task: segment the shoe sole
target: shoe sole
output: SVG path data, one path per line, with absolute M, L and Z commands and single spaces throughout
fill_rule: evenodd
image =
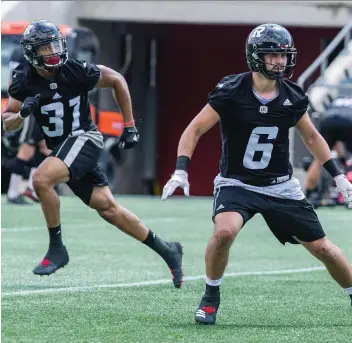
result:
M 35 272 L 33 269 L 33 274 L 41 276 L 48 276 L 55 273 L 58 270 L 65 267 L 67 264 L 68 266 L 68 262 L 63 265 L 57 268 L 50 272 L 43 273 Z
M 197 325 L 215 325 L 215 322 L 205 322 L 199 321 L 196 319 L 195 321 Z

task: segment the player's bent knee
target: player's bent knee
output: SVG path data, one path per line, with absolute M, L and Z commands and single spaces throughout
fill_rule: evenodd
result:
M 118 217 L 119 213 L 118 206 L 116 205 L 118 204 L 108 201 L 107 202 L 100 207 L 101 208 L 96 209 L 100 216 L 102 217 L 109 222 L 111 222 L 115 220 Z
M 97 211 L 99 215 L 108 221 L 110 221 L 115 218 L 118 214 L 119 209 L 117 204 L 111 193 L 107 187 L 95 187 L 92 194 L 90 201 L 89 206 Z
M 339 248 L 334 245 L 325 237 L 312 242 L 305 242 L 304 244 L 307 249 L 314 255 L 321 260 L 326 260 L 332 258 L 337 250 L 339 250 Z
M 39 195 L 40 193 L 41 192 L 47 190 L 51 185 L 50 186 L 50 182 L 49 178 L 43 173 L 39 171 L 41 170 L 38 170 L 34 173 L 32 183 L 33 181 L 33 186 L 35 190 Z
M 237 232 L 228 227 L 226 228 L 217 228 L 214 233 L 214 237 L 220 245 L 226 245 L 232 242 L 235 238 L 237 234 Z
M 225 213 L 220 213 L 216 215 L 215 220 L 215 228 L 214 237 L 218 240 L 220 244 L 226 244 L 233 241 L 237 235 L 243 225 L 243 220 L 242 216 L 238 213 L 234 212 L 223 212 Z
M 214 220 L 215 222 L 215 231 L 219 230 L 230 231 L 234 233 L 236 235 L 241 229 L 244 223 L 242 215 L 237 212 L 224 212 L 216 215 Z

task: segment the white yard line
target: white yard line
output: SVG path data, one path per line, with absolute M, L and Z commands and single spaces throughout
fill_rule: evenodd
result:
M 120 288 L 128 288 L 153 285 L 168 284 L 172 282 L 171 279 L 161 279 L 157 280 L 129 283 L 109 284 L 105 284 L 86 286 L 77 286 L 57 288 L 51 288 L 32 290 L 26 290 L 7 292 L 2 292 L 2 297 L 19 296 L 24 296 L 28 295 L 57 293 L 78 292 L 92 291 L 102 289 L 111 288 L 109 289 Z M 261 275 L 280 275 L 302 273 L 307 273 L 315 271 L 320 271 L 326 269 L 320 265 L 319 267 L 312 267 L 296 269 L 277 270 L 269 271 L 238 272 L 230 273 L 225 273 L 225 277 L 233 277 Z M 185 277 L 184 281 L 194 281 L 204 279 L 204 275 L 199 275 L 195 276 Z

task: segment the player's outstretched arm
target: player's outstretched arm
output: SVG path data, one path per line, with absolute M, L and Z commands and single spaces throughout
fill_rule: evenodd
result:
M 182 134 L 179 142 L 177 156 L 186 156 L 190 159 L 191 158 L 197 143 L 200 137 L 210 129 L 218 122 L 220 118 L 218 114 L 211 106 L 207 104 L 202 110 L 191 122 Z
M 199 138 L 216 124 L 220 118 L 218 114 L 208 103 L 197 116 L 192 121 L 185 130 L 182 135 L 179 142 L 177 156 L 176 169 L 171 178 L 164 187 L 161 200 L 165 200 L 174 193 L 175 189 L 179 187 L 183 188 L 185 196 L 189 196 L 188 167 L 190 161 Z
M 329 146 L 325 140 L 317 130 L 311 121 L 308 114 L 306 112 L 298 122 L 296 126 L 301 136 L 304 143 L 315 159 L 319 161 L 322 166 L 329 172 L 334 179 L 336 183 L 337 187 L 339 191 L 343 196 L 345 201 L 348 205 L 349 208 L 352 208 L 352 185 L 347 179 L 343 173 L 338 166 L 336 162 L 333 158 Z
M 131 98 L 128 86 L 126 81 L 124 77 L 113 69 L 107 67 L 102 65 L 97 66 L 101 71 L 100 78 L 96 86 L 96 87 L 101 88 L 111 88 L 116 101 L 121 110 L 122 114 L 124 118 L 124 122 L 127 123 L 134 121 L 132 109 Z
M 20 111 L 23 103 L 11 97 L 9 97 L 9 99 L 3 114 L 2 116 L 3 126 L 4 130 L 8 132 L 13 132 L 17 131 L 22 128 L 24 119 L 20 116 Z
M 113 91 L 114 97 L 117 103 L 121 110 L 124 120 L 124 129 L 123 133 L 120 138 L 119 143 L 119 147 L 122 149 L 129 149 L 134 147 L 138 143 L 140 136 L 136 127 L 135 126 L 135 121 L 133 116 L 131 98 L 128 86 L 126 81 L 124 77 L 113 69 L 107 67 L 102 65 L 97 65 L 100 70 L 100 78 L 96 86 L 96 87 L 101 88 L 111 88 Z

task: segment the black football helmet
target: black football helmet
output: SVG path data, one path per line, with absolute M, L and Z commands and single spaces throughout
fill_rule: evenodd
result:
M 284 27 L 276 24 L 264 24 L 255 28 L 249 35 L 246 42 L 246 57 L 248 66 L 252 71 L 261 73 L 271 79 L 292 78 L 294 68 L 296 64 L 296 56 L 297 52 L 295 48 L 292 36 Z M 287 64 L 284 71 L 268 71 L 265 64 L 264 55 L 271 53 L 284 53 L 287 57 Z
M 66 37 L 62 35 L 57 26 L 50 22 L 45 20 L 37 20 L 28 25 L 21 39 L 21 44 L 24 57 L 36 68 L 44 69 L 53 72 L 67 62 L 68 54 L 66 44 Z M 45 54 L 41 53 L 40 49 L 44 49 Z

